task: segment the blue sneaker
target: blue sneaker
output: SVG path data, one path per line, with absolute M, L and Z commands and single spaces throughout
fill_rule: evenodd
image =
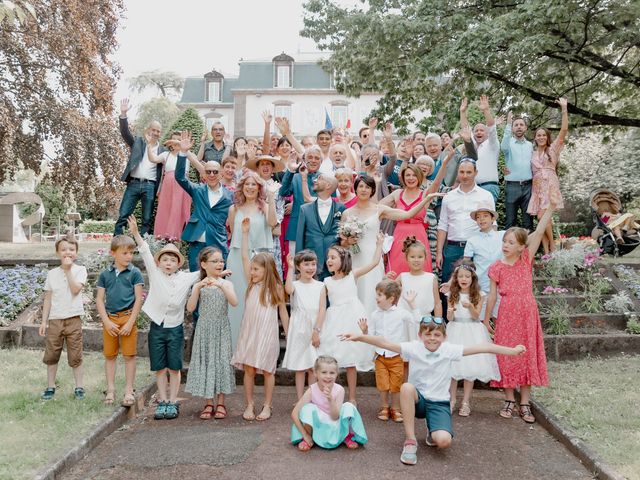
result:
M 166 410 L 164 416 L 165 419 L 174 419 L 178 417 L 179 413 L 179 411 L 177 403 L 173 403 L 169 402 L 166 406 Z
M 167 402 L 161 401 L 160 400 L 154 414 L 154 419 L 159 420 L 166 418 Z
M 80 387 L 76 387 L 74 391 L 74 396 L 76 400 L 83 400 L 85 397 L 85 392 L 84 388 Z
M 49 387 L 45 389 L 45 390 L 41 395 L 41 399 L 44 400 L 48 400 L 52 399 L 55 394 L 56 389 L 52 387 Z

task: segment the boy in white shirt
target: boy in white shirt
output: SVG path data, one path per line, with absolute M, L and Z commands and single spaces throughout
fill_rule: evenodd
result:
M 140 236 L 135 217 L 131 215 L 128 219 L 129 228 L 137 244 L 149 278 L 149 292 L 142 309 L 151 319 L 150 329 L 148 334 L 150 369 L 155 371 L 159 402 L 154 415 L 156 420 L 177 418 L 179 413 L 177 398 L 180 385 L 184 340 L 183 322 L 186 303 L 192 286 L 200 279 L 200 272 L 179 271 L 185 260 L 183 255 L 174 244 L 169 243 L 152 256 L 148 243 Z M 167 371 L 169 375 L 169 393 L 167 396 Z
M 369 323 L 366 319 L 359 320 L 359 325 L 363 333 L 385 338 L 392 342 L 401 342 L 406 341 L 406 323 L 413 323 L 417 325 L 418 319 L 406 310 L 397 306 L 402 290 L 400 284 L 392 280 L 386 279 L 376 284 L 376 297 L 377 309 L 372 312 Z M 398 423 L 402 423 L 403 419 L 400 407 L 400 390 L 404 380 L 404 362 L 402 357 L 396 352 L 381 348 L 375 348 L 375 372 L 376 386 L 380 394 L 381 404 L 377 417 L 383 421 L 391 420 Z M 413 291 L 410 295 L 406 295 L 407 302 L 412 306 L 416 295 Z M 389 405 L 389 394 L 391 398 L 391 409 Z
M 467 347 L 446 342 L 446 327 L 441 317 L 424 316 L 420 322 L 419 339 L 413 342 L 393 343 L 384 338 L 350 333 L 342 336 L 342 340 L 359 341 L 401 354 L 409 363 L 409 381 L 401 386 L 400 401 L 404 418 L 405 440 L 400 462 L 414 466 L 417 462 L 417 447 L 414 418 L 425 418 L 429 432 L 426 441 L 427 445 L 444 449 L 450 447 L 453 435 L 450 402 L 451 362 L 460 360 L 464 356 L 485 353 L 509 355 L 519 355 L 525 352 L 525 346 L 519 345 L 513 348 L 492 344 L 479 344 Z
M 49 400 L 54 396 L 56 389 L 56 377 L 59 359 L 65 342 L 67 347 L 67 358 L 69 366 L 73 369 L 75 384 L 74 397 L 79 400 L 84 399 L 85 394 L 83 386 L 82 365 L 82 325 L 81 316 L 84 315 L 84 310 L 81 292 L 87 279 L 86 267 L 74 264 L 77 258 L 78 242 L 74 237 L 70 236 L 55 241 L 56 256 L 60 259 L 61 265 L 49 271 L 44 288 L 45 291 L 41 325 L 39 329 L 39 336 L 46 336 L 43 361 L 47 366 L 48 386 L 40 397 L 44 400 Z

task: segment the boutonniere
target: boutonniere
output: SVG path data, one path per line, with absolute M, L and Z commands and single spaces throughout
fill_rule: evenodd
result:
M 341 219 L 342 215 L 342 213 L 343 212 L 339 211 L 335 213 L 333 217 L 334 219 L 336 218 Z

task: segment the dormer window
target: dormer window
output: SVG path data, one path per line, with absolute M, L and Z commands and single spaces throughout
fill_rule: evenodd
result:
M 205 75 L 205 82 L 206 88 L 205 97 L 205 101 L 209 103 L 218 103 L 222 101 L 222 86 L 224 78 L 223 75 L 215 70 L 213 70 Z
M 292 80 L 293 78 L 293 67 L 294 59 L 283 52 L 283 53 L 273 58 L 274 70 L 274 88 L 292 88 L 293 84 Z

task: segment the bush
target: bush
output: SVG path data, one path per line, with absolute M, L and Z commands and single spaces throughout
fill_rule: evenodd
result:
M 584 223 L 576 222 L 568 223 L 564 223 L 560 222 L 556 224 L 558 230 L 561 235 L 568 237 L 580 237 L 589 235 L 588 226 Z
M 101 221 L 97 220 L 85 220 L 79 227 L 80 232 L 87 233 L 113 233 L 115 226 L 115 221 L 111 220 L 105 220 Z

